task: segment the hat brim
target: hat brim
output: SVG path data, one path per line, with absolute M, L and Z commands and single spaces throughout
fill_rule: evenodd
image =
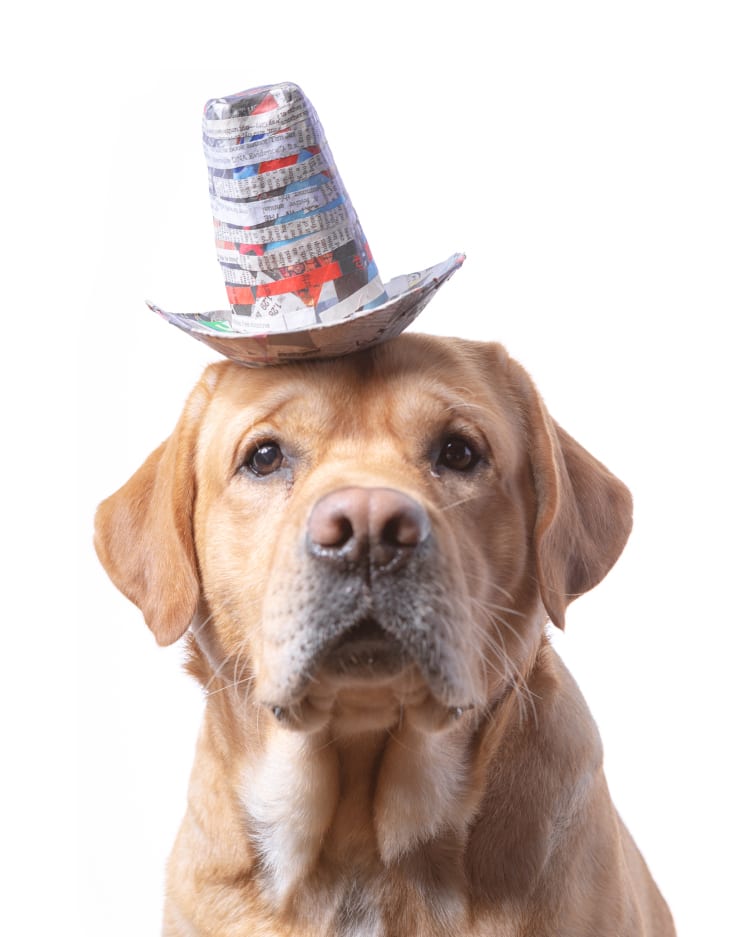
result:
M 229 325 L 232 313 L 228 310 L 199 314 L 180 314 L 170 313 L 149 302 L 150 308 L 171 323 L 230 359 L 247 366 L 264 366 L 309 359 L 335 357 L 358 351 L 396 336 L 411 324 L 438 290 L 463 263 L 465 255 L 459 253 L 424 271 L 396 278 L 385 285 L 384 290 L 387 298 L 379 306 L 358 311 L 343 319 L 280 332 L 249 333 L 233 331 Z

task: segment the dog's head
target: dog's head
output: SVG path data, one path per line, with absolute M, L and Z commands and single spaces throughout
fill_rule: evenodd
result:
M 621 551 L 630 530 L 631 506 L 627 489 L 551 420 L 528 375 L 497 345 L 406 335 L 369 351 L 336 360 L 253 370 L 227 362 L 210 366 L 190 397 L 174 433 L 118 492 L 99 507 L 95 542 L 102 563 L 117 586 L 140 608 L 160 644 L 175 642 L 191 626 L 204 681 L 235 689 L 249 705 L 260 704 L 289 726 L 308 730 L 334 720 L 342 732 L 393 725 L 405 707 L 428 728 L 438 728 L 470 707 L 481 707 L 519 679 L 548 616 L 561 628 L 567 604 L 601 580 Z

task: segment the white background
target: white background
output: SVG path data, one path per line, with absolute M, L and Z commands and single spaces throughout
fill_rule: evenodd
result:
M 630 485 L 636 504 L 635 532 L 612 575 L 570 609 L 567 632 L 555 638 L 600 724 L 613 796 L 673 909 L 681 937 L 748 933 L 748 580 L 747 327 L 750 230 L 747 27 L 740 2 L 408 3 L 255 3 L 188 9 L 183 4 L 60 5 L 14 25 L 5 34 L 3 316 L 5 599 L 2 717 L 3 723 L 3 919 L 8 933 L 124 937 L 158 935 L 163 865 L 181 815 L 201 705 L 200 692 L 180 670 L 181 649 L 158 650 L 136 610 L 110 585 L 90 549 L 92 512 L 171 430 L 190 387 L 214 354 L 149 313 L 144 297 L 180 312 L 224 307 L 225 295 L 214 252 L 199 129 L 203 101 L 257 84 L 293 79 L 303 87 L 318 111 L 384 278 L 430 265 L 461 249 L 469 259 L 416 323 L 419 330 L 502 341 L 535 377 L 555 418 Z

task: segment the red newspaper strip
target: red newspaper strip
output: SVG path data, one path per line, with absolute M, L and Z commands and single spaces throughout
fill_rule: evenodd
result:
M 264 269 L 247 267 L 241 270 L 240 266 L 221 264 L 225 277 L 225 282 L 231 285 L 253 285 L 271 280 L 277 280 L 319 268 L 333 260 L 339 263 L 343 277 L 354 276 L 359 282 L 363 277 L 366 283 L 370 256 L 369 246 L 365 244 L 359 251 L 357 238 L 351 238 L 341 245 L 314 255 L 306 260 L 294 259 L 287 264 L 280 264 Z M 354 288 L 355 282 L 348 283 Z
M 259 298 L 293 292 L 298 293 L 319 286 L 328 281 L 338 279 L 342 274 L 339 262 L 332 262 L 297 275 L 287 277 L 273 282 L 259 283 L 256 287 L 252 287 L 227 285 L 227 291 L 230 303 L 234 305 L 251 305 Z
M 332 251 L 354 240 L 354 230 L 348 225 L 344 225 L 339 228 L 327 231 L 322 235 L 314 235 L 287 246 L 263 253 L 262 245 L 257 245 L 257 251 L 245 253 L 236 250 L 232 244 L 224 246 L 217 243 L 218 259 L 222 265 L 234 266 L 246 270 L 272 270 L 285 265 L 306 261 Z M 232 278 L 227 271 L 227 280 Z

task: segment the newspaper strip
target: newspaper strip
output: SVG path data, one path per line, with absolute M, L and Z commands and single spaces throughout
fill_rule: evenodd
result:
M 238 168 L 262 162 L 267 159 L 282 158 L 296 153 L 300 150 L 320 143 L 320 138 L 311 124 L 303 123 L 286 132 L 247 141 L 241 138 L 239 143 L 225 145 L 204 136 L 204 152 L 209 168 L 226 169 Z
M 210 196 L 211 206 L 215 219 L 232 223 L 241 223 L 245 226 L 250 226 L 271 221 L 276 221 L 285 216 L 300 212 L 315 210 L 327 207 L 338 197 L 339 191 L 335 183 L 329 181 L 322 185 L 315 185 L 279 196 L 251 202 L 234 202 Z
M 244 199 L 263 195 L 293 183 L 303 181 L 327 168 L 324 156 L 318 153 L 302 161 L 275 169 L 237 178 L 224 178 L 213 175 L 209 176 L 212 193 L 223 198 Z
M 247 228 L 216 221 L 215 228 L 217 246 L 221 242 L 241 244 L 263 244 L 281 242 L 335 228 L 349 221 L 350 213 L 339 199 L 330 209 L 287 221 L 281 224 Z
M 244 116 L 225 118 L 218 118 L 213 116 L 219 109 L 217 100 L 211 103 L 211 117 L 207 109 L 203 124 L 204 134 L 210 139 L 222 140 L 261 133 L 270 134 L 286 129 L 295 124 L 306 119 L 308 115 L 306 101 L 300 96 L 296 96 L 296 100 L 286 105 L 277 105 L 276 111 L 267 111 L 260 114 L 249 114 Z

